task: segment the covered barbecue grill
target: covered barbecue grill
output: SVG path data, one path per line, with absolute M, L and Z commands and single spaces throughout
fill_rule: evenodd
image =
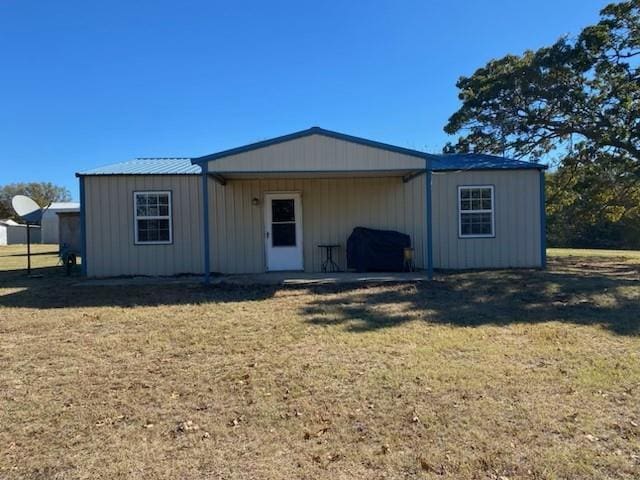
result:
M 396 231 L 371 229 L 362 227 L 356 227 L 348 238 L 347 245 L 347 267 L 359 272 L 374 271 L 384 271 L 388 272 L 403 271 L 404 267 L 404 250 L 412 245 L 408 235 Z

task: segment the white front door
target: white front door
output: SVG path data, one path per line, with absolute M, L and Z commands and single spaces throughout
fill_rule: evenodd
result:
M 267 271 L 289 270 L 303 270 L 302 223 L 302 209 L 300 193 L 270 193 L 265 195 L 265 238 Z

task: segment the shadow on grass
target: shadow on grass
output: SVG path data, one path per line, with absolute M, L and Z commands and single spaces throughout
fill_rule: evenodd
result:
M 485 325 L 505 325 L 517 323 L 540 323 L 554 321 L 583 325 L 599 324 L 620 335 L 640 335 L 640 265 L 621 264 L 605 262 L 579 262 L 563 259 L 552 262 L 548 271 L 524 270 L 449 273 L 434 282 L 398 286 L 392 289 L 370 289 L 322 300 L 306 307 L 304 311 L 308 322 L 317 325 L 331 325 L 342 324 L 348 331 L 359 332 L 387 328 L 408 321 L 420 320 L 463 327 L 473 327 Z
M 31 276 L 28 275 L 26 266 L 17 266 L 13 268 L 0 271 L 0 288 L 15 288 L 24 287 L 28 288 L 49 287 L 55 287 L 61 282 L 70 282 L 77 283 L 81 277 L 81 269 L 80 265 L 75 265 L 72 270 L 71 275 L 66 275 L 65 267 L 61 264 L 43 267 L 32 266 L 31 271 Z
M 601 325 L 620 335 L 640 335 L 640 265 L 597 259 L 555 259 L 547 271 L 519 270 L 443 273 L 434 282 L 369 285 L 358 284 L 281 286 L 265 285 L 250 286 L 226 285 L 210 286 L 179 284 L 77 287 L 77 278 L 64 276 L 62 269 L 43 269 L 44 278 L 32 279 L 14 272 L 0 272 L 0 289 L 11 289 L 0 297 L 0 307 L 35 308 L 75 308 L 109 306 L 124 307 L 201 304 L 267 300 L 283 290 L 302 290 L 309 293 L 308 301 L 300 310 L 303 320 L 314 325 L 340 325 L 352 332 L 374 331 L 417 320 L 463 327 L 556 321 L 584 325 Z
M 52 256 L 52 253 L 48 251 L 43 251 L 45 252 L 31 252 L 30 256 L 32 257 L 43 256 Z M 24 251 L 25 252 L 8 254 L 4 255 L 6 257 L 25 257 L 26 260 L 27 255 L 26 246 Z

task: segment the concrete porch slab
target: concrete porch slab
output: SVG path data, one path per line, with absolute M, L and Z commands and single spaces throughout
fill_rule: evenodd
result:
M 268 272 L 270 273 L 222 275 L 212 276 L 210 281 L 212 285 L 240 285 L 244 286 L 259 285 L 304 285 L 362 283 L 396 283 L 429 281 L 426 273 L 418 272 L 357 273 L 353 272 L 323 273 L 288 272 Z M 203 282 L 203 276 L 186 276 L 182 277 L 137 277 L 90 279 L 77 283 L 76 286 L 122 286 L 145 285 L 196 284 Z
M 428 280 L 426 273 L 416 272 L 362 273 L 349 272 L 327 273 L 283 272 L 270 272 L 268 273 L 245 275 L 226 275 L 212 278 L 212 284 L 261 285 L 299 285 L 361 283 L 411 282 L 424 281 Z

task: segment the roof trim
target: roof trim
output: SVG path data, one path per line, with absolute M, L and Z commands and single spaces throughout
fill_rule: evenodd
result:
M 547 170 L 548 166 L 544 164 L 483 153 L 473 153 L 468 153 L 436 154 L 431 154 L 431 169 L 435 172 L 483 171 L 494 170 L 498 171 L 507 170 Z
M 253 143 L 204 156 L 191 159 L 192 164 L 200 164 L 226 157 L 259 149 L 289 141 L 313 135 L 320 135 L 362 145 L 420 158 L 427 158 L 431 155 L 423 152 L 367 139 L 324 129 L 316 126 L 308 129 L 262 141 Z
M 114 163 L 75 173 L 75 177 L 92 176 L 135 175 L 199 175 L 201 172 L 201 166 L 192 164 L 189 157 L 139 157 L 130 160 Z
M 167 172 L 151 172 L 147 173 L 143 172 L 129 173 L 88 173 L 78 172 L 74 174 L 76 178 L 91 176 L 105 177 L 114 176 L 200 176 L 202 173 L 189 173 Z
M 524 166 L 512 166 L 500 168 L 492 167 L 481 167 L 459 168 L 442 168 L 436 167 L 431 170 L 436 173 L 444 172 L 442 173 L 453 172 L 482 171 L 493 171 L 534 170 L 547 170 L 549 166 L 540 164 L 540 165 L 531 163 L 532 166 L 522 165 Z
M 315 126 L 308 129 L 250 144 L 191 159 L 191 164 L 199 164 L 259 149 L 312 135 L 320 135 L 366 146 L 424 159 L 441 160 L 446 160 L 447 154 L 432 154 L 372 140 L 329 130 Z M 485 170 L 520 170 L 531 169 L 546 170 L 548 166 L 520 160 L 508 159 L 513 162 L 517 162 L 521 165 L 510 165 L 499 168 L 491 167 L 471 167 L 462 169 L 458 168 L 438 168 L 433 171 Z M 491 155 L 487 155 L 499 159 L 507 158 Z
M 323 129 L 319 127 L 312 127 L 305 130 L 204 156 L 195 158 L 183 157 L 142 157 L 127 161 L 108 165 L 76 173 L 75 177 L 94 176 L 129 176 L 152 175 L 200 175 L 204 164 L 222 158 L 259 149 L 312 135 L 319 135 L 378 149 L 418 158 L 425 160 L 425 169 L 440 172 L 480 171 L 485 170 L 545 170 L 549 167 L 543 164 L 479 153 L 441 154 L 432 154 Z M 181 165 L 175 165 L 176 161 Z

